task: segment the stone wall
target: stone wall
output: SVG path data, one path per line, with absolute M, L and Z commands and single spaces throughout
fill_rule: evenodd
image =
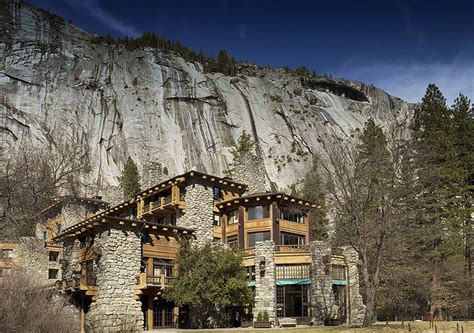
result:
M 233 163 L 233 172 L 232 176 L 234 181 L 248 185 L 247 194 L 258 193 L 262 193 L 266 192 L 270 190 L 270 183 L 267 176 L 263 159 L 260 158 L 250 153 L 239 156 Z
M 81 274 L 81 268 L 79 255 L 80 243 L 78 239 L 65 238 L 67 239 L 63 243 L 63 257 L 65 263 L 62 268 L 62 277 L 65 279 L 78 278 Z
M 254 314 L 254 322 L 257 318 L 259 312 L 267 311 L 270 321 L 274 322 L 276 318 L 276 276 L 275 253 L 275 243 L 272 241 L 265 241 L 261 242 L 256 242 L 255 249 L 255 264 L 256 272 L 255 276 L 256 282 L 255 291 Z M 260 272 L 260 264 L 263 259 L 265 262 L 265 269 Z
M 193 179 L 188 183 L 187 182 L 185 197 L 186 209 L 184 214 L 178 214 L 177 219 L 177 225 L 196 229 L 194 234 L 196 237 L 195 242 L 201 246 L 207 242 L 212 242 L 213 236 L 213 207 L 214 203 L 213 198 L 213 186 L 200 183 Z
M 66 228 L 78 223 L 82 221 L 86 218 L 86 209 L 85 205 L 73 202 L 69 202 L 64 204 L 61 210 L 61 220 L 62 230 L 66 229 Z
M 19 247 L 18 251 L 19 255 L 19 264 L 28 276 L 39 285 L 45 285 L 53 283 L 57 280 L 61 280 L 61 270 L 58 263 L 50 263 L 49 258 L 48 249 L 45 248 L 43 240 L 40 240 L 33 237 L 22 237 L 19 243 Z M 48 270 L 49 268 L 58 269 L 58 275 L 56 279 L 49 279 Z
M 137 278 L 140 273 L 141 249 L 141 237 L 132 227 L 114 225 L 113 228 L 103 229 L 95 234 L 94 247 L 101 256 L 96 260 L 97 300 L 91 304 L 90 309 L 86 316 L 87 326 L 94 331 L 106 331 L 110 332 L 127 331 L 139 331 L 143 329 L 144 318 L 141 309 L 141 302 L 135 299 L 134 290 Z
M 337 309 L 334 308 L 334 299 L 330 277 L 323 258 L 331 255 L 331 248 L 328 242 L 322 241 L 313 241 L 310 243 L 311 263 L 311 296 L 312 318 L 312 322 L 317 325 L 323 325 L 325 318 L 329 317 L 333 313 L 337 313 Z
M 362 296 L 360 295 L 359 284 L 359 273 L 357 265 L 359 258 L 358 254 L 352 247 L 346 246 L 343 249 L 343 254 L 345 258 L 348 268 L 348 276 L 349 298 L 349 303 L 350 311 L 349 315 L 350 321 L 349 323 L 354 326 L 362 326 L 364 319 L 366 310 L 366 306 L 364 305 Z

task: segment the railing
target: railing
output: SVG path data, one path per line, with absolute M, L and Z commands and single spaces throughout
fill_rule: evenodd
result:
M 160 199 L 156 201 L 150 203 L 150 210 L 159 209 L 161 206 L 161 201 Z
M 148 213 L 150 210 L 150 205 L 146 204 L 145 204 L 143 208 L 143 213 Z
M 307 245 L 276 245 L 276 252 L 306 252 L 309 250 Z
M 146 283 L 152 285 L 160 285 L 161 283 L 161 276 L 147 275 L 146 279 Z
M 242 249 L 241 252 L 242 256 L 247 256 L 254 255 L 255 253 L 255 248 L 245 248 L 247 249 Z
M 170 195 L 163 198 L 163 205 L 166 205 L 172 203 L 172 196 Z
M 167 285 L 165 286 L 172 284 L 173 280 L 174 282 L 174 277 L 169 277 L 165 276 L 164 279 L 164 285 Z

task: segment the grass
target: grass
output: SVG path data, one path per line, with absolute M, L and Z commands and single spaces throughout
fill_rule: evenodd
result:
M 435 333 L 435 329 L 429 329 L 429 322 L 412 322 L 405 322 L 402 328 L 402 322 L 389 322 L 387 327 L 384 322 L 379 322 L 368 328 L 355 328 L 346 326 L 322 327 L 303 327 L 279 329 L 254 329 L 250 328 L 228 329 L 196 330 L 192 330 L 195 332 L 207 332 L 211 331 L 214 333 L 240 333 L 244 332 L 273 333 L 280 331 L 287 330 L 291 333 L 329 333 L 333 332 L 350 333 L 377 332 L 396 333 L 409 332 L 408 324 L 410 324 L 411 332 L 416 333 Z M 449 322 L 441 321 L 439 322 L 435 322 L 438 333 L 461 333 L 461 327 L 463 327 L 465 333 L 474 333 L 474 321 L 451 321 Z M 459 324 L 459 331 L 457 331 L 457 324 Z

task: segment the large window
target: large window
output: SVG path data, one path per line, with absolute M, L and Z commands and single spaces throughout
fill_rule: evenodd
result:
M 233 224 L 238 223 L 238 210 L 232 210 L 228 212 L 227 217 L 228 215 L 227 224 L 229 225 Z
M 304 245 L 305 243 L 305 236 L 303 235 L 293 234 L 291 233 L 281 232 L 281 244 L 284 245 Z
M 247 247 L 255 247 L 256 242 L 270 240 L 270 232 L 268 231 L 266 232 L 261 232 L 249 233 L 247 238 L 248 242 Z
M 255 280 L 255 272 L 256 274 L 255 266 L 248 266 L 247 268 L 246 266 L 247 274 L 247 279 L 253 281 L 251 280 Z
M 291 221 L 298 223 L 304 223 L 304 215 L 302 211 L 298 209 L 294 209 L 287 206 L 280 206 L 280 219 Z
M 277 265 L 276 268 L 276 278 L 279 279 L 296 279 L 309 278 L 310 276 L 309 271 L 309 267 L 311 267 L 307 264 L 299 265 L 301 264 L 296 264 L 292 265 Z
M 269 206 L 267 205 L 263 206 L 253 206 L 248 208 L 248 216 L 247 214 L 248 220 L 252 220 L 265 219 L 269 218 Z

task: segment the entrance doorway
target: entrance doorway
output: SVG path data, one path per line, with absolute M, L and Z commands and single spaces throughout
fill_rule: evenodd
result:
M 287 285 L 283 286 L 277 286 L 277 317 L 305 317 L 309 316 L 309 309 L 308 305 L 309 297 L 309 290 L 308 285 Z
M 172 302 L 168 302 L 163 299 L 153 300 L 153 328 L 173 327 L 173 315 L 174 305 Z

